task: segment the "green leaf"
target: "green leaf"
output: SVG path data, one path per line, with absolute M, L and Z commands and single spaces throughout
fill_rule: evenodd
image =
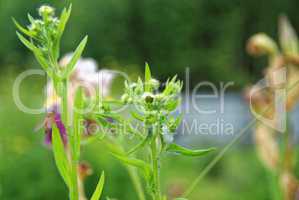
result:
M 130 150 L 128 151 L 127 155 L 129 155 L 137 151 L 143 147 L 144 147 L 146 143 L 150 140 L 151 136 L 149 135 L 142 140 L 144 141 L 142 141 Z
M 294 29 L 286 16 L 285 17 L 284 15 L 280 17 L 279 22 L 279 38 L 281 46 L 285 54 L 297 55 L 298 53 L 298 38 Z
M 73 56 L 70 61 L 67 65 L 66 70 L 66 74 L 65 74 L 67 78 L 70 74 L 71 74 L 74 69 L 75 66 L 77 62 L 80 58 L 83 51 L 86 45 L 88 38 L 88 36 L 85 36 L 83 40 L 80 43 L 76 49 L 73 55 Z
M 174 111 L 181 102 L 181 100 L 179 99 L 170 99 L 166 104 L 166 109 L 171 112 L 172 111 Z
M 130 112 L 132 116 L 136 119 L 141 121 L 145 121 L 145 117 L 136 112 L 132 111 Z
M 20 31 L 26 35 L 32 37 L 34 37 L 34 34 L 25 28 L 23 27 L 13 18 L 14 19 L 12 19 L 15 25 L 19 30 Z
M 22 35 L 18 32 L 16 32 L 17 35 L 19 39 L 26 47 L 32 51 L 36 50 L 37 48 L 33 43 L 29 41 Z
M 168 118 L 168 123 L 167 121 L 168 128 L 171 130 L 169 131 L 174 133 L 181 123 L 181 122 L 183 118 L 183 114 L 181 114 L 183 113 L 179 114 L 176 118 L 172 116 Z
M 183 114 L 181 113 L 175 120 L 174 126 L 177 127 L 181 124 L 183 118 Z
M 151 79 L 151 73 L 150 68 L 148 64 L 149 63 L 145 63 L 145 92 L 150 92 L 151 88 L 149 83 Z
M 27 16 L 31 24 L 35 23 L 35 20 L 28 12 Z
M 177 75 L 176 75 L 170 80 L 168 79 L 166 83 L 166 86 L 164 90 L 163 91 L 163 95 L 167 95 L 165 96 L 169 95 L 172 89 L 172 87 L 169 87 L 170 85 L 175 84 L 177 77 Z
M 175 198 L 177 199 L 173 199 L 176 200 L 189 200 L 185 198 Z
M 57 34 L 58 34 L 58 38 L 62 38 L 60 37 L 62 36 L 65 29 L 65 27 L 69 19 L 71 13 L 72 7 L 72 5 L 70 5 L 67 11 L 65 7 L 62 12 L 59 20 L 60 20 L 58 27 Z
M 172 152 L 187 156 L 192 156 L 197 157 L 205 155 L 215 150 L 215 148 L 202 149 L 198 150 L 192 150 L 178 145 L 174 143 L 170 144 L 166 149 L 168 152 Z
M 69 19 L 71 13 L 72 7 L 72 5 L 70 5 L 67 11 L 66 8 L 64 8 L 61 14 L 59 21 L 60 21 L 57 30 L 57 35 L 56 39 L 54 43 L 53 50 L 55 60 L 56 59 L 58 59 L 59 55 L 60 41 L 65 29 L 65 27 Z
M 37 49 L 33 51 L 33 53 L 36 59 L 41 66 L 47 73 L 51 78 L 53 74 L 53 73 L 54 72 L 50 71 L 48 64 L 48 62 L 43 56 L 39 49 Z
M 108 142 L 104 140 L 105 141 L 103 141 L 105 145 L 112 155 L 124 155 L 124 153 L 122 149 L 123 148 L 121 148 L 117 145 L 111 142 Z
M 65 152 L 64 145 L 61 138 L 58 128 L 55 126 L 53 126 L 52 133 L 52 145 L 55 161 L 57 167 L 59 172 L 63 179 L 66 184 L 69 185 L 70 181 L 69 170 L 70 169 L 69 162 L 67 158 L 67 156 Z
M 99 200 L 101 196 L 103 189 L 105 181 L 105 175 L 104 171 L 103 171 L 100 178 L 95 190 L 91 198 L 91 200 Z
M 28 49 L 32 51 L 34 55 L 38 62 L 41 66 L 48 74 L 50 76 L 52 76 L 52 72 L 48 69 L 48 62 L 43 56 L 41 50 L 36 47 L 33 43 L 29 41 L 23 36 L 20 33 L 16 32 L 17 35 L 20 40 Z
M 125 164 L 135 167 L 136 167 L 142 171 L 146 177 L 149 177 L 150 168 L 149 164 L 148 164 L 142 160 L 137 159 L 133 158 L 130 158 L 124 155 L 116 154 L 112 153 L 113 156 Z

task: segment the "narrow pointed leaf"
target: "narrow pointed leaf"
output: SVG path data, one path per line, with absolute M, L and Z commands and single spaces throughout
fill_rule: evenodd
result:
M 166 104 L 166 109 L 171 112 L 172 111 L 174 111 L 181 102 L 180 99 L 172 99 L 174 100 L 169 100 Z
M 91 200 L 99 200 L 101 196 L 103 189 L 105 181 L 105 175 L 104 171 L 103 171 L 100 178 L 95 190 L 91 198 Z
M 148 64 L 149 63 L 145 63 L 145 92 L 150 92 L 151 88 L 149 82 L 151 79 L 151 73 L 150 68 Z
M 53 126 L 52 141 L 52 145 L 55 161 L 57 167 L 60 174 L 67 185 L 69 185 L 70 178 L 68 173 L 69 171 L 69 163 L 65 152 L 64 145 L 61 138 L 59 131 L 56 126 Z
M 13 18 L 14 19 L 12 19 L 15 25 L 19 30 L 20 31 L 26 35 L 32 37 L 34 37 L 34 34 L 25 28 L 23 27 Z
M 112 155 L 123 155 L 124 153 L 122 149 L 117 145 L 113 144 L 115 143 L 109 142 L 105 142 L 104 140 L 104 143 L 105 145 Z
M 207 154 L 215 150 L 215 148 L 202 149 L 198 150 L 193 150 L 180 146 L 176 144 L 173 143 L 171 144 L 165 149 L 169 152 L 177 153 L 182 155 L 189 156 L 199 157 Z
M 34 23 L 35 21 L 35 20 L 28 12 L 27 16 L 30 22 L 30 23 Z
M 54 58 L 57 59 L 59 58 L 59 53 L 60 41 L 65 29 L 67 23 L 69 19 L 71 13 L 72 5 L 70 5 L 69 9 L 64 8 L 61 14 L 59 21 L 60 21 L 58 27 L 57 32 L 57 36 L 55 41 L 54 44 L 53 48 Z
M 45 59 L 39 49 L 37 49 L 33 51 L 33 53 L 36 59 L 43 69 L 47 72 L 50 77 L 52 77 L 52 73 L 49 69 L 48 71 L 49 68 L 47 60 Z
M 146 168 L 147 166 L 147 164 L 143 161 L 138 159 L 132 158 L 130 158 L 126 156 L 114 154 L 112 155 L 115 157 L 126 164 L 136 167 L 141 168 Z
M 130 150 L 128 151 L 127 155 L 129 155 L 135 152 L 144 147 L 149 140 L 150 140 L 150 136 L 148 135 L 147 137 L 142 140 L 144 141 L 142 141 Z
M 22 35 L 18 32 L 16 32 L 17 35 L 19 39 L 26 47 L 32 51 L 36 50 L 37 48 L 33 43 L 28 40 Z
M 77 62 L 80 58 L 83 51 L 86 45 L 88 38 L 88 36 L 85 36 L 83 40 L 80 43 L 76 49 L 73 55 L 73 56 L 70 61 L 67 65 L 66 70 L 66 74 L 65 74 L 67 78 L 70 75 L 74 69 Z
M 143 121 L 145 120 L 145 117 L 136 112 L 132 111 L 130 112 L 133 117 L 138 120 Z
M 126 156 L 117 154 L 112 154 L 113 156 L 125 164 L 135 167 L 136 167 L 142 171 L 146 177 L 148 177 L 150 170 L 150 166 L 148 164 L 141 160 L 133 158 L 130 158 Z
M 285 54 L 294 55 L 298 54 L 298 38 L 294 29 L 286 16 L 281 16 L 279 20 L 279 38 L 281 46 Z
M 59 20 L 60 20 L 58 27 L 58 37 L 60 38 L 62 35 L 65 29 L 65 27 L 69 19 L 71 13 L 72 7 L 72 5 L 70 5 L 68 9 L 64 8 L 62 12 Z
M 176 118 L 174 126 L 175 125 L 177 128 L 181 123 L 183 118 L 183 114 L 181 114 Z
M 52 72 L 47 68 L 49 67 L 48 64 L 47 60 L 43 57 L 42 53 L 34 44 L 29 41 L 23 36 L 19 33 L 17 31 L 17 35 L 20 40 L 28 49 L 32 51 L 35 56 L 35 58 L 36 58 L 38 62 L 45 71 L 47 71 L 48 75 L 51 76 L 52 76 Z

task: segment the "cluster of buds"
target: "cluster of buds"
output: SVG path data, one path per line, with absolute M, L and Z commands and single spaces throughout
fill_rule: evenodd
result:
M 178 114 L 177 109 L 181 101 L 181 92 L 183 85 L 181 81 L 177 80 L 176 76 L 169 80 L 164 84 L 159 83 L 157 80 L 152 78 L 149 66 L 146 63 L 144 82 L 139 77 L 138 81 L 133 83 L 125 82 L 125 91 L 122 97 L 122 102 L 127 105 L 130 105 L 130 113 L 132 117 L 132 120 L 126 120 L 134 126 L 130 126 L 130 133 L 137 134 L 140 141 L 129 150 L 125 155 L 112 153 L 115 157 L 125 163 L 139 168 L 143 174 L 149 190 L 154 199 L 161 199 L 160 184 L 159 176 L 161 155 L 165 153 L 174 153 L 178 155 L 197 157 L 205 155 L 216 149 L 213 148 L 192 150 L 175 143 L 174 138 L 175 133 L 182 120 L 182 115 Z M 148 156 L 149 162 L 146 155 L 141 159 L 137 158 L 139 154 L 132 154 L 144 148 L 148 148 L 150 155 Z
M 174 110 L 179 102 L 180 93 L 182 88 L 182 82 L 178 80 L 177 81 L 175 76 L 173 79 L 167 81 L 165 85 L 165 89 L 161 92 L 158 91 L 160 84 L 156 79 L 152 79 L 147 82 L 143 83 L 139 77 L 138 82 L 129 84 L 126 80 L 125 84 L 125 92 L 121 99 L 124 103 L 128 104 L 132 104 L 136 106 L 143 112 L 147 112 L 155 110 L 161 112 L 170 112 Z M 145 89 L 147 84 L 150 88 L 147 92 Z
M 142 120 L 145 124 L 150 126 L 154 126 L 158 124 L 165 124 L 161 128 L 161 132 L 167 139 L 167 135 L 174 133 L 178 126 L 180 122 L 180 117 L 175 118 L 171 113 L 176 110 L 181 101 L 180 94 L 182 87 L 182 82 L 173 77 L 172 79 L 167 81 L 163 90 L 160 93 L 159 89 L 162 85 L 155 79 L 151 78 L 143 83 L 140 77 L 136 83 L 125 83 L 125 92 L 122 98 L 123 103 L 128 104 L 132 104 L 136 109 L 138 113 L 132 115 L 137 119 Z
M 35 35 L 37 39 L 39 39 L 44 42 L 46 42 L 48 37 L 50 37 L 50 41 L 56 39 L 58 31 L 58 26 L 60 22 L 60 20 L 56 17 L 55 16 L 55 9 L 49 6 L 41 6 L 39 9 L 39 16 L 43 18 L 41 19 L 34 19 L 30 17 L 31 25 L 29 26 L 29 30 Z
M 38 11 L 40 18 L 38 19 L 33 18 L 32 16 L 28 14 L 30 25 L 25 28 L 20 25 L 15 19 L 14 22 L 18 30 L 17 34 L 20 40 L 27 48 L 31 50 L 39 63 L 46 72 L 48 76 L 54 79 L 64 79 L 68 78 L 74 69 L 76 64 L 82 53 L 87 42 L 87 36 L 83 39 L 76 49 L 72 57 L 66 67 L 60 66 L 58 62 L 59 58 L 60 41 L 64 31 L 66 25 L 71 13 L 71 6 L 67 9 L 64 8 L 59 18 L 56 17 L 54 8 L 45 5 L 40 7 Z
M 255 56 L 266 55 L 268 56 L 269 60 L 268 66 L 265 71 L 265 78 L 271 87 L 259 91 L 261 92 L 250 97 L 252 107 L 261 115 L 266 118 L 271 119 L 273 123 L 272 127 L 275 127 L 276 120 L 281 113 L 276 112 L 274 108 L 275 104 L 275 97 L 274 93 L 277 88 L 284 88 L 287 92 L 286 103 L 285 107 L 288 112 L 292 110 L 299 101 L 299 87 L 298 83 L 299 71 L 299 55 L 298 40 L 295 31 L 286 17 L 282 16 L 279 20 L 279 45 L 272 39 L 264 33 L 260 33 L 253 36 L 249 39 L 247 46 L 248 53 Z M 278 143 L 278 132 L 261 122 L 258 122 L 255 131 L 255 138 L 257 150 L 261 160 L 266 167 L 280 178 L 281 191 L 283 191 L 284 199 L 289 200 L 297 199 L 299 191 L 299 183 L 293 173 L 293 168 L 292 164 L 293 160 L 293 147 L 290 142 L 290 138 L 286 138 L 286 146 L 282 157 L 281 154 Z M 276 72 L 286 72 L 285 80 L 283 84 L 278 86 L 274 84 L 282 76 Z M 251 94 L 249 88 L 246 93 Z
M 46 53 L 52 47 L 56 44 L 53 43 L 58 40 L 60 29 L 59 31 L 60 21 L 55 15 L 55 11 L 54 8 L 46 5 L 44 5 L 39 8 L 38 12 L 40 17 L 40 19 L 34 19 L 29 13 L 28 16 L 30 23 L 31 24 L 27 26 L 27 29 L 22 28 L 16 21 L 16 23 L 19 28 L 20 31 L 34 40 L 36 46 L 40 47 L 43 51 L 43 53 Z
M 142 101 L 144 101 L 148 102 L 152 100 L 153 100 L 153 94 L 149 92 L 145 92 L 145 86 L 152 89 L 149 90 L 156 91 L 157 91 L 160 85 L 159 81 L 155 79 L 152 78 L 144 84 L 140 77 L 139 79 L 138 77 L 138 81 L 133 83 L 129 83 L 128 81 L 125 81 L 125 92 L 122 97 L 122 101 L 125 103 L 131 104 L 134 103 L 142 103 Z

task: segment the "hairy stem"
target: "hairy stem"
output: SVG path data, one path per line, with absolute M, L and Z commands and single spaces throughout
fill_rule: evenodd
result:
M 161 187 L 160 180 L 160 162 L 158 152 L 158 146 L 156 138 L 154 138 L 151 144 L 151 157 L 152 161 L 153 179 L 153 199 L 156 200 L 161 200 L 161 192 L 160 185 Z

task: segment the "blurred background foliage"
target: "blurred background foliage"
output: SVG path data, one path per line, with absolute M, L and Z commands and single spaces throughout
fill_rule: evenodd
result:
M 13 82 L 18 73 L 30 68 L 39 68 L 32 55 L 17 39 L 11 18 L 14 17 L 23 24 L 27 24 L 26 12 L 36 16 L 36 10 L 43 2 L 57 7 L 57 12 L 70 3 L 74 4 L 72 15 L 63 39 L 62 49 L 65 53 L 71 51 L 85 34 L 89 34 L 89 41 L 84 56 L 95 58 L 101 66 L 113 68 L 136 74 L 142 71 L 145 61 L 149 62 L 154 75 L 162 80 L 177 73 L 183 80 L 186 66 L 191 70 L 191 83 L 206 80 L 214 82 L 225 81 L 234 81 L 236 90 L 261 77 L 261 68 L 266 64 L 264 59 L 252 59 L 245 53 L 245 44 L 250 35 L 263 31 L 277 39 L 276 27 L 278 15 L 285 12 L 295 28 L 299 27 L 297 12 L 299 0 L 252 0 L 248 1 L 234 0 L 86 0 L 63 1 L 17 0 L 0 0 L 0 157 L 0 199 L 6 200 L 17 199 L 27 200 L 38 199 L 67 199 L 67 191 L 55 168 L 51 151 L 42 145 L 43 134 L 33 132 L 34 128 L 44 115 L 29 115 L 18 110 L 12 99 L 12 88 Z M 199 196 L 209 200 L 234 200 L 271 199 L 266 175 L 254 152 L 254 148 L 250 145 L 240 146 L 234 148 L 211 172 L 198 187 L 190 199 L 197 200 Z M 98 142 L 83 150 L 83 159 L 89 161 L 93 167 L 94 173 L 86 182 L 87 193 L 91 194 L 100 172 L 105 169 L 107 176 L 107 184 L 103 195 L 123 199 L 137 199 L 125 168 L 108 154 Z M 165 191 L 170 196 L 181 194 L 195 176 L 196 177 L 213 156 L 202 159 L 190 159 L 171 156 L 166 158 L 163 171 Z M 32 77 L 22 85 L 21 96 L 26 105 L 34 107 L 42 106 L 44 79 Z
M 145 61 L 150 62 L 154 73 L 163 79 L 177 72 L 183 79 L 185 67 L 190 67 L 191 71 L 192 83 L 200 80 L 217 81 L 234 81 L 237 88 L 244 85 L 248 81 L 257 79 L 260 72 L 260 67 L 264 64 L 263 60 L 254 61 L 250 59 L 244 50 L 244 46 L 249 36 L 257 32 L 265 32 L 276 38 L 277 17 L 282 13 L 287 14 L 295 27 L 299 26 L 299 20 L 296 16 L 299 2 L 295 0 L 253 0 L 249 1 L 235 0 L 127 0 L 120 1 L 116 0 L 83 0 L 63 1 L 59 0 L 49 1 L 32 0 L 28 1 L 20 0 L 0 0 L 0 33 L 1 37 L 0 58 L 1 70 L 9 65 L 14 65 L 17 69 L 24 68 L 32 68 L 32 55 L 15 39 L 15 28 L 11 20 L 12 15 L 23 24 L 29 23 L 24 17 L 27 12 L 35 16 L 37 7 L 43 3 L 47 3 L 56 7 L 59 12 L 62 7 L 71 3 L 73 4 L 73 11 L 71 19 L 63 39 L 62 48 L 65 53 L 71 51 L 85 34 L 89 34 L 89 42 L 84 55 L 96 58 L 102 66 L 108 66 L 112 62 L 116 63 L 123 68 L 131 66 L 142 68 Z

